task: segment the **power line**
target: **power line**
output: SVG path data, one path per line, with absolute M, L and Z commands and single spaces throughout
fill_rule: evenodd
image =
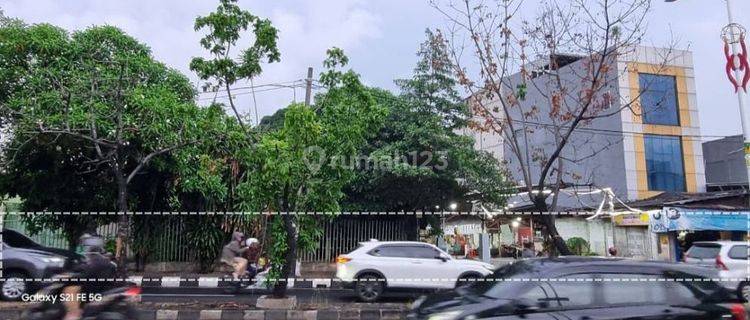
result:
M 268 83 L 256 85 L 231 87 L 229 88 L 233 91 L 236 91 L 257 89 L 269 87 L 280 88 L 299 88 L 300 86 L 304 87 L 307 79 L 298 79 L 294 80 L 280 82 Z M 205 91 L 197 93 L 200 95 L 210 94 L 214 94 L 224 90 L 219 90 L 217 91 Z M 313 78 L 313 82 L 319 83 L 319 80 Z M 320 86 L 314 86 L 314 88 L 320 88 Z
M 276 87 L 272 87 L 260 90 L 255 90 L 255 93 L 259 93 L 278 90 L 293 89 L 300 88 L 304 88 L 304 84 L 299 84 L 301 85 L 292 86 Z M 224 94 L 222 95 L 218 95 L 213 97 L 209 97 L 197 98 L 197 101 L 202 101 L 220 99 L 229 98 L 229 95 Z M 232 93 L 232 97 L 244 95 L 248 95 L 254 93 L 251 91 L 245 91 L 247 92 Z M 318 89 L 321 87 L 316 87 L 314 88 Z M 218 94 L 218 92 L 213 93 Z
M 612 136 L 623 136 L 623 134 L 642 135 L 661 135 L 659 134 L 654 134 L 646 132 L 632 131 L 609 129 L 582 127 L 578 126 L 574 131 L 587 131 L 593 133 L 599 133 Z M 564 125 L 558 125 L 547 123 L 520 120 L 516 119 L 512 119 L 513 122 L 524 124 L 528 124 L 545 127 L 559 129 L 565 129 L 570 128 L 570 126 Z M 730 137 L 733 135 L 728 136 L 720 135 L 689 135 L 679 134 L 681 135 L 674 135 L 686 138 L 695 138 L 695 140 L 706 138 L 725 138 Z

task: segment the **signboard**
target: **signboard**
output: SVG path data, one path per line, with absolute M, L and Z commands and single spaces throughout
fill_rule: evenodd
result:
M 617 215 L 613 217 L 614 223 L 618 226 L 649 226 L 649 213 L 635 213 L 633 214 L 627 214 Z
M 748 225 L 750 216 L 750 212 L 746 211 L 720 211 L 701 209 L 694 209 L 670 207 L 665 207 L 661 211 L 657 211 L 650 214 L 650 223 L 652 232 L 659 233 L 674 231 L 692 230 L 695 231 L 707 230 L 724 231 L 748 231 Z

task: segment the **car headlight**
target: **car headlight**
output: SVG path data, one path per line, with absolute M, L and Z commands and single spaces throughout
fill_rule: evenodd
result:
M 463 312 L 459 310 L 455 310 L 457 311 L 452 311 L 437 313 L 429 316 L 427 320 L 454 320 Z
M 57 266 L 61 266 L 64 265 L 64 259 L 57 257 L 45 257 L 40 260 L 46 264 Z

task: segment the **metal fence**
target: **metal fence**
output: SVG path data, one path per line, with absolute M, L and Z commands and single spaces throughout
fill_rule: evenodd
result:
M 397 241 L 406 240 L 410 230 L 407 230 L 407 223 L 402 219 L 393 219 L 389 217 L 374 217 L 361 216 L 357 217 L 339 217 L 331 221 L 321 222 L 323 229 L 323 235 L 316 251 L 300 253 L 300 260 L 306 262 L 331 262 L 340 254 L 348 253 L 356 248 L 359 242 L 367 241 L 371 239 L 376 239 L 382 241 Z M 412 233 L 417 231 L 413 229 Z
M 185 226 L 183 219 L 168 219 L 163 227 L 159 235 L 155 240 L 149 251 L 148 258 L 149 262 L 187 262 L 194 261 L 195 255 L 190 244 L 191 239 L 184 236 Z M 221 248 L 217 248 L 218 253 Z
M 332 220 L 321 221 L 320 225 L 323 229 L 323 235 L 316 250 L 311 252 L 304 252 L 300 254 L 300 260 L 307 262 L 329 262 L 334 260 L 337 255 L 352 251 L 357 247 L 359 242 L 375 239 L 382 241 L 394 241 L 407 240 L 407 235 L 417 230 L 407 230 L 407 224 L 404 219 L 395 219 L 391 217 L 374 217 L 360 216 L 358 217 L 338 217 Z M 151 243 L 147 250 L 148 262 L 187 262 L 194 261 L 195 255 L 191 245 L 191 239 L 185 237 L 185 225 L 183 219 L 167 219 L 160 227 L 157 237 Z M 68 243 L 61 230 L 44 230 L 32 236 L 23 221 L 16 215 L 6 215 L 4 223 L 6 228 L 14 229 L 29 236 L 37 242 L 45 246 L 68 249 Z M 114 222 L 97 228 L 98 233 L 108 240 L 116 238 L 117 226 Z M 134 256 L 133 252 L 129 250 L 129 256 Z

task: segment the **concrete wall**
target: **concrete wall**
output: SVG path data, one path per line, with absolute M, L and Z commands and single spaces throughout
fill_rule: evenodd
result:
M 702 143 L 702 147 L 705 163 L 706 184 L 710 185 L 735 185 L 748 183 L 743 151 L 743 139 L 741 135 L 739 135 Z
M 597 95 L 589 109 L 598 111 L 588 113 L 589 116 L 598 116 L 614 112 L 613 116 L 603 117 L 579 124 L 561 153 L 563 159 L 562 178 L 563 182 L 581 185 L 593 185 L 597 187 L 610 187 L 618 195 L 626 195 L 625 166 L 621 132 L 623 126 L 617 114 L 619 106 L 618 97 L 618 76 L 616 68 L 611 68 L 604 77 L 604 85 Z M 522 151 L 521 158 L 529 164 L 532 177 L 532 183 L 536 184 L 541 172 L 540 164 L 533 159 L 541 156 L 545 158 L 549 157 L 558 145 L 557 141 L 571 123 L 552 115 L 552 108 L 556 104 L 550 94 L 563 86 L 567 91 L 560 105 L 559 114 L 567 111 L 578 112 L 582 109 L 581 98 L 586 82 L 585 71 L 592 62 L 587 58 L 580 59 L 556 70 L 563 85 L 557 84 L 557 78 L 549 75 L 541 75 L 527 82 L 527 94 L 524 100 L 520 102 L 520 108 L 514 108 L 514 118 L 523 119 L 521 112 L 537 109 L 537 115 L 528 119 L 527 124 L 519 123 L 515 124 L 529 129 L 525 136 L 526 140 L 519 141 Z M 511 172 L 520 181 L 520 164 L 517 156 L 506 143 L 505 157 Z M 569 203 L 563 198 L 557 207 L 580 207 L 573 197 Z M 515 87 L 522 82 L 520 74 L 511 76 L 511 87 Z M 559 173 L 555 167 L 546 182 L 553 183 Z M 605 96 L 611 97 L 609 101 Z M 611 64 L 616 64 L 612 59 Z
M 609 220 L 595 219 L 597 220 L 588 221 L 580 217 L 559 217 L 555 219 L 555 224 L 561 236 L 566 240 L 572 237 L 579 237 L 584 239 L 589 243 L 591 251 L 596 253 L 601 256 L 606 256 L 607 250 L 612 244 L 612 229 Z

